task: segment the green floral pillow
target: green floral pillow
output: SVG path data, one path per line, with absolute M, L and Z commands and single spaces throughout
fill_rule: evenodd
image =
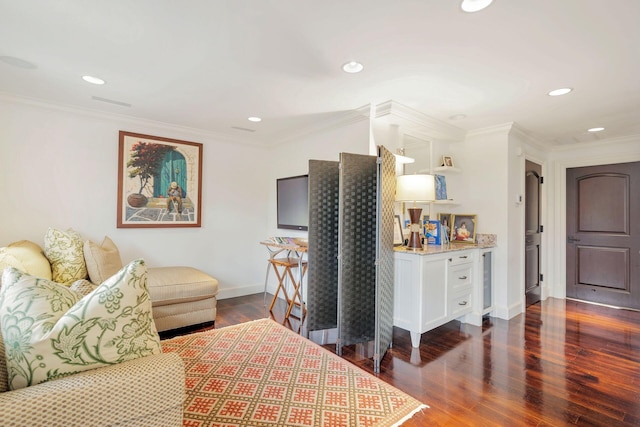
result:
M 132 262 L 81 299 L 77 293 L 58 283 L 26 274 L 14 268 L 8 268 L 4 271 L 0 291 L 0 327 L 5 344 L 9 389 L 18 389 L 87 370 L 110 365 L 161 352 L 160 341 L 152 316 L 151 305 L 147 288 L 147 272 L 145 262 L 140 259 Z
M 44 249 L 44 253 L 51 264 L 52 276 L 53 281 L 64 284 L 70 284 L 74 281 L 87 278 L 88 274 L 85 262 L 83 247 L 84 243 L 80 234 L 72 229 L 64 231 L 53 228 L 49 228 L 45 234 Z

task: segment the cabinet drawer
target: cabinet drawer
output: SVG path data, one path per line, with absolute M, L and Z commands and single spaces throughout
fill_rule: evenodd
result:
M 448 303 L 448 316 L 451 318 L 456 318 L 472 311 L 472 293 L 470 289 L 466 292 L 463 292 L 452 295 Z
M 450 267 L 448 270 L 448 289 L 450 293 L 456 293 L 461 292 L 463 288 L 467 287 L 471 288 L 473 284 L 473 279 L 472 275 L 473 269 L 473 265 L 463 264 L 456 266 Z
M 449 257 L 448 261 L 448 265 L 450 266 L 454 266 L 467 263 L 472 263 L 473 261 L 473 254 L 470 253 L 466 251 L 462 251 L 464 252 L 455 252 Z

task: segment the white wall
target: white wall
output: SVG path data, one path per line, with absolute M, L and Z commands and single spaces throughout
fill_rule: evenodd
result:
M 309 232 L 295 230 L 277 229 L 276 194 L 276 178 L 308 174 L 308 160 L 318 160 L 339 161 L 340 152 L 359 154 L 369 154 L 369 124 L 368 117 L 361 116 L 353 122 L 312 134 L 300 137 L 274 147 L 270 154 L 271 158 L 270 167 L 263 179 L 268 183 L 267 200 L 267 213 L 268 233 L 262 237 L 274 236 L 307 237 Z M 276 286 L 274 275 L 271 273 L 268 288 L 271 293 L 275 292 Z M 259 266 L 264 271 L 268 257 L 267 251 L 263 247 L 263 256 Z
M 267 253 L 258 242 L 271 235 L 303 235 L 307 233 L 276 229 L 275 178 L 308 173 L 308 159 L 338 161 L 340 152 L 370 154 L 370 122 L 363 116 L 310 135 L 302 136 L 268 149 L 245 144 L 227 142 L 213 135 L 172 125 L 0 97 L 0 175 L 6 194 L 4 209 L 0 209 L 0 247 L 24 238 L 42 245 L 47 227 L 74 228 L 86 238 L 99 242 L 107 234 L 115 241 L 125 262 L 141 256 L 152 266 L 187 265 L 202 269 L 220 280 L 220 298 L 262 292 Z M 601 164 L 640 161 L 640 136 L 558 148 L 550 152 L 536 146 L 510 124 L 471 132 L 464 142 L 451 144 L 433 140 L 432 161 L 436 163 L 442 154 L 452 155 L 462 174 L 447 176 L 448 191 L 461 204 L 457 206 L 438 206 L 432 213 L 449 212 L 479 215 L 477 232 L 498 234 L 495 262 L 496 316 L 509 319 L 523 310 L 523 210 L 515 202 L 515 196 L 524 193 L 524 159 L 530 159 L 543 165 L 543 221 L 544 273 L 543 296 L 565 297 L 565 276 L 566 168 Z M 119 130 L 141 133 L 203 143 L 203 207 L 202 228 L 116 229 L 117 152 Z M 376 138 L 394 152 L 397 147 L 385 140 L 390 138 L 379 132 Z
M 4 225 L 0 237 L 0 247 L 25 238 L 43 246 L 43 237 L 48 227 L 73 228 L 85 238 L 100 242 L 106 234 L 118 245 L 124 263 L 142 256 L 150 266 L 186 265 L 196 267 L 216 277 L 220 282 L 220 299 L 263 291 L 267 251 L 258 243 L 269 235 L 305 235 L 307 233 L 276 229 L 275 178 L 308 173 L 308 159 L 339 160 L 339 152 L 367 154 L 369 150 L 369 123 L 367 117 L 356 115 L 330 129 L 303 136 L 271 148 L 231 142 L 197 130 L 123 116 L 105 114 L 6 97 L 0 99 L 0 178 L 10 194 L 7 208 L 0 210 L 0 219 Z M 117 229 L 116 221 L 118 134 L 120 130 L 203 143 L 202 228 Z
M 257 243 L 267 235 L 268 213 L 271 180 L 260 177 L 271 177 L 268 150 L 252 146 L 229 143 L 195 131 L 164 124 L 47 105 L 0 98 L 0 177 L 7 192 L 0 218 L 3 225 L 0 237 L 0 247 L 24 238 L 42 245 L 47 227 L 74 228 L 85 238 L 100 242 L 106 234 L 119 246 L 124 263 L 142 256 L 150 266 L 188 265 L 199 268 L 220 280 L 220 297 L 250 293 L 262 289 L 264 252 Z M 203 143 L 202 228 L 116 229 L 118 130 L 141 133 Z
M 293 230 L 278 230 L 276 216 L 276 178 L 308 174 L 308 160 L 320 160 L 339 161 L 340 152 L 360 154 L 368 154 L 369 146 L 369 123 L 367 117 L 362 116 L 360 120 L 340 126 L 300 137 L 277 146 L 271 149 L 270 154 L 271 159 L 269 169 L 266 173 L 266 180 L 270 186 L 267 194 L 268 210 L 268 225 L 269 235 L 286 236 L 306 236 L 307 232 L 300 232 Z
M 494 316 L 502 318 L 511 318 L 515 307 L 520 308 L 520 300 L 516 298 L 511 277 L 514 273 L 510 264 L 514 262 L 514 255 L 511 245 L 510 234 L 511 218 L 509 214 L 510 206 L 510 175 L 508 147 L 508 132 L 512 126 L 507 125 L 470 132 L 465 141 L 451 146 L 451 152 L 456 166 L 462 169 L 457 185 L 464 188 L 454 190 L 461 196 L 457 197 L 461 205 L 451 208 L 451 212 L 463 214 L 478 214 L 477 233 L 497 234 L 497 246 L 494 250 Z

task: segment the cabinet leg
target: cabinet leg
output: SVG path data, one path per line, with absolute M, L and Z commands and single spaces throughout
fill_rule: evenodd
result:
M 421 334 L 416 332 L 410 332 L 411 339 L 412 343 L 412 347 L 418 348 L 420 344 L 421 336 Z

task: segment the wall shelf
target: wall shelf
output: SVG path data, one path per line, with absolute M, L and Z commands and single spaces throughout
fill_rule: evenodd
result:
M 430 203 L 433 203 L 435 205 L 446 205 L 453 206 L 458 205 L 460 204 L 452 199 L 447 199 L 449 200 L 437 200 Z
M 451 173 L 461 173 L 462 171 L 460 168 L 447 166 L 440 166 L 434 168 L 434 172 Z

